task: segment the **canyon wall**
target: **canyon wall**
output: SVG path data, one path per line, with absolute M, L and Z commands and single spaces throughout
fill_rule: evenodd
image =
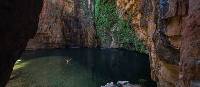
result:
M 158 87 L 195 87 L 195 85 L 199 84 L 200 74 L 200 45 L 199 47 L 200 41 L 200 8 L 200 0 L 117 0 L 117 5 L 125 19 L 131 18 L 132 25 L 137 34 L 139 38 L 143 40 L 148 48 L 150 57 L 151 67 L 151 75 L 154 80 L 158 82 Z M 39 23 L 39 27 L 45 27 L 40 25 L 48 23 L 52 25 L 47 28 L 40 28 L 37 32 L 36 37 L 33 37 L 36 32 L 39 16 L 40 11 L 42 7 L 42 0 L 0 0 L 0 19 L 3 19 L 0 23 L 0 41 L 1 39 L 0 48 L 0 87 L 4 87 L 8 80 L 15 62 L 18 59 L 25 48 L 27 43 L 30 38 L 33 38 L 30 42 L 35 38 L 39 38 L 34 41 L 38 44 L 36 47 L 30 47 L 30 49 L 39 48 L 44 46 L 39 45 L 46 39 L 41 38 L 50 38 L 47 43 L 54 43 L 51 45 L 47 45 L 47 47 L 51 47 L 64 46 L 59 42 L 65 40 L 66 43 L 75 41 L 71 38 L 75 35 L 68 35 L 68 32 L 76 32 L 75 29 L 71 31 L 66 31 L 65 34 L 53 34 L 53 36 L 56 40 L 56 41 L 47 35 L 53 32 L 59 32 L 64 29 L 66 30 L 75 25 L 81 25 L 81 27 L 85 24 L 93 24 L 85 22 L 78 24 L 81 22 L 72 22 L 79 20 L 74 15 L 68 14 L 71 16 L 61 16 L 62 20 L 55 18 L 60 16 L 59 15 L 53 16 L 43 17 L 44 12 L 40 15 L 40 20 L 42 19 L 44 20 Z M 91 39 L 83 39 L 84 46 L 96 46 L 92 42 L 95 37 L 93 30 L 87 30 L 92 28 L 89 27 L 87 28 L 81 28 L 86 33 L 89 33 L 85 31 L 93 32 L 91 35 L 80 33 L 77 38 L 84 36 Z M 70 8 L 67 8 L 69 2 L 64 3 L 60 3 L 61 5 L 66 4 L 63 9 L 68 9 L 65 11 L 70 11 Z M 53 29 L 57 29 L 57 27 L 62 29 L 58 30 L 54 30 L 47 32 L 44 30 Z M 51 23 L 47 19 L 49 17 L 56 22 Z M 55 2 L 57 3 L 57 0 L 50 0 L 53 2 L 51 4 Z M 56 7 L 51 9 L 61 9 Z M 58 11 L 58 13 L 63 13 L 63 11 Z M 57 37 L 65 37 L 65 39 Z M 64 40 L 68 37 L 70 39 Z M 44 35 L 40 34 L 41 31 Z M 77 43 L 81 43 L 78 40 Z M 45 8 L 42 9 L 43 12 Z M 43 7 L 50 6 L 48 5 Z M 79 29 L 80 27 L 76 27 Z M 60 45 L 53 45 L 58 44 Z
M 200 45 L 199 47 L 200 39 L 200 34 L 199 36 L 200 30 L 200 0 L 117 0 L 117 5 L 124 19 L 131 20 L 131 24 L 136 32 L 138 37 L 143 40 L 148 48 L 150 57 L 151 67 L 151 75 L 154 80 L 158 82 L 158 87 L 196 87 L 196 85 L 200 84 L 199 79 L 200 81 L 200 62 L 199 64 L 200 58 Z
M 34 38 L 30 40 L 28 44 L 27 49 L 31 50 L 36 49 L 42 49 L 55 48 L 74 47 L 96 47 L 96 33 L 95 28 L 91 20 L 88 19 L 92 16 L 90 15 L 84 15 L 89 12 L 90 14 L 92 11 L 92 9 L 90 9 L 92 5 L 90 3 L 89 5 L 87 0 L 83 0 L 82 2 L 78 0 L 44 0 L 44 5 L 42 9 L 42 13 L 40 15 L 39 25 L 38 26 L 38 30 Z M 84 10 L 83 4 L 87 4 L 86 5 L 88 9 Z
M 4 87 L 9 79 L 13 67 L 17 59 L 18 59 L 25 48 L 27 43 L 29 39 L 33 37 L 36 32 L 38 23 L 39 15 L 40 12 L 42 7 L 42 0 L 0 0 L 0 20 L 1 18 L 0 25 L 0 41 L 1 39 L 0 48 L 0 87 Z
M 38 28 L 37 32 L 34 38 L 29 41 L 27 48 L 30 49 L 49 48 L 53 48 L 64 47 L 65 42 L 64 39 L 62 32 L 63 24 L 61 19 L 62 15 L 63 7 L 62 9 L 64 2 L 61 0 L 44 0 L 44 4 L 41 12 L 39 21 Z

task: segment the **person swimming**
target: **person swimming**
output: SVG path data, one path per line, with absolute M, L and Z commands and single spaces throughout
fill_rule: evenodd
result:
M 69 57 L 65 57 L 64 60 L 65 60 L 68 65 L 69 63 L 69 62 L 73 59 Z

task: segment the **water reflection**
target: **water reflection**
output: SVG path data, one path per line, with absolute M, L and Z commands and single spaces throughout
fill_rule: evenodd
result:
M 106 78 L 108 82 L 113 81 L 113 82 L 118 81 L 128 80 L 129 81 L 132 83 L 141 83 L 147 86 L 148 87 L 155 87 L 155 83 L 150 79 L 150 64 L 148 59 L 148 55 L 136 52 L 123 49 L 108 49 L 88 48 L 72 48 L 70 49 L 61 49 L 45 50 L 41 50 L 29 52 L 28 51 L 23 54 L 23 57 L 33 59 L 31 58 L 36 58 L 44 56 L 57 56 L 55 55 L 61 56 L 65 56 L 63 57 L 64 59 L 66 58 L 67 60 L 70 59 L 70 62 L 77 62 L 93 72 L 92 76 L 97 77 L 99 76 L 102 77 Z

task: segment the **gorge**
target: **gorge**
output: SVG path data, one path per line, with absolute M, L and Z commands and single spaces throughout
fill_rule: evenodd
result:
M 94 48 L 98 47 L 109 48 L 123 48 L 135 50 L 144 53 L 148 53 L 149 57 L 151 73 L 151 78 L 156 82 L 158 87 L 199 87 L 200 81 L 200 62 L 199 64 L 200 58 L 200 29 L 200 0 L 84 0 L 85 4 L 80 0 L 19 0 L 21 1 L 13 0 L 0 0 L 0 19 L 3 19 L 0 23 L 0 41 L 1 39 L 0 48 L 0 87 L 4 87 L 9 80 L 12 71 L 15 63 L 19 59 L 21 54 L 26 50 L 50 49 L 61 48 Z M 108 9 L 101 8 L 97 9 L 98 6 L 104 6 Z M 131 34 L 132 30 L 134 38 L 129 38 Z M 118 17 L 123 19 L 123 21 L 119 21 Z M 120 27 L 119 24 L 124 24 L 125 26 Z M 112 22 L 104 21 L 108 19 Z M 116 15 L 113 11 L 117 11 Z M 123 35 L 121 36 L 116 36 L 114 35 Z M 127 31 L 120 31 L 125 30 Z

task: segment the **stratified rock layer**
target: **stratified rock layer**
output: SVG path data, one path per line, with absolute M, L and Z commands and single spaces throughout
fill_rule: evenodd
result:
M 200 77 L 198 73 L 200 73 L 200 66 L 199 62 L 200 54 L 200 50 L 199 46 L 200 40 L 200 34 L 199 36 L 200 30 L 200 1 L 198 0 L 117 0 L 117 5 L 125 19 L 127 19 L 131 17 L 132 25 L 134 29 L 138 35 L 146 44 L 148 48 L 151 62 L 151 68 L 152 78 L 156 81 L 158 81 L 158 86 L 163 87 L 190 87 L 190 83 L 196 82 L 196 81 L 200 80 Z

